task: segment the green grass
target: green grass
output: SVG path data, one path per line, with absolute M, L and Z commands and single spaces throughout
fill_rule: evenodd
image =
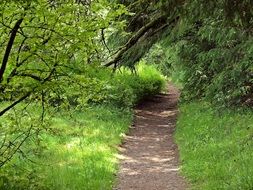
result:
M 51 161 L 57 163 L 45 171 L 47 176 L 47 183 L 51 185 L 51 189 L 60 190 L 74 189 L 78 190 L 89 189 L 111 189 L 114 181 L 114 175 L 117 169 L 116 166 L 117 161 L 116 156 L 116 147 L 121 141 L 123 135 L 127 130 L 131 122 L 131 112 L 118 110 L 114 108 L 98 107 L 94 107 L 84 112 L 74 114 L 75 123 L 70 120 L 66 120 L 61 118 L 55 119 L 54 124 L 57 129 L 61 126 L 65 135 L 60 135 L 56 138 L 45 137 L 47 143 L 52 141 L 52 150 L 50 150 L 49 158 Z
M 56 115 L 51 122 L 50 128 L 43 132 L 40 138 L 40 146 L 44 147 L 42 152 L 38 155 L 32 154 L 27 154 L 32 146 L 27 144 L 23 150 L 35 164 L 28 161 L 20 160 L 18 154 L 4 169 L 6 175 L 16 175 L 8 178 L 12 181 L 3 181 L 4 173 L 1 173 L 2 184 L 7 183 L 1 186 L 1 180 L 0 183 L 1 189 L 11 190 L 22 189 L 33 189 L 72 190 L 100 190 L 112 189 L 114 181 L 115 174 L 117 170 L 117 145 L 120 144 L 122 138 L 127 131 L 132 119 L 132 115 L 131 111 L 117 109 L 113 107 L 99 106 L 93 106 L 92 108 L 88 108 L 82 112 L 74 112 L 70 118 L 67 112 Z M 33 171 L 34 181 L 29 178 Z
M 192 184 L 192 189 L 205 190 L 253 190 L 253 112 L 249 110 L 223 110 L 221 114 L 213 110 L 207 102 L 194 102 L 192 103 L 183 103 L 180 107 L 180 116 L 177 124 L 177 128 L 175 137 L 179 146 L 182 165 L 182 172 Z

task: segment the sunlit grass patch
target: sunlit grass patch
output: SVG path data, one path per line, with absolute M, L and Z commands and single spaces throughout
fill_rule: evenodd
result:
M 52 118 L 51 125 L 41 133 L 39 145 L 42 149 L 40 153 L 36 156 L 33 151 L 27 156 L 32 162 L 20 159 L 18 155 L 4 168 L 6 175 L 17 175 L 16 180 L 12 178 L 12 182 L 5 181 L 6 186 L 2 185 L 2 189 L 11 190 L 32 188 L 41 189 L 69 190 L 102 189 L 112 189 L 117 168 L 117 161 L 116 157 L 117 151 L 116 147 L 121 141 L 122 137 L 127 131 L 132 119 L 132 114 L 130 110 L 124 110 L 108 106 L 94 106 L 81 111 L 75 111 L 70 117 L 67 112 L 61 112 L 57 114 Z M 27 153 L 32 146 L 27 145 L 22 149 Z M 29 178 L 33 171 L 34 175 L 33 187 Z M 3 174 L 1 174 L 1 179 L 3 179 Z M 20 177 L 24 175 L 24 180 Z
M 199 189 L 212 190 L 216 189 L 249 190 L 253 188 L 253 112 L 249 110 L 239 110 L 235 111 L 227 110 L 223 110 L 222 113 L 218 113 L 212 109 L 208 103 L 202 102 L 195 102 L 193 103 L 185 103 L 180 106 L 180 116 L 177 124 L 176 139 L 179 146 L 182 163 L 182 170 L 192 184 L 193 189 Z
M 46 175 L 48 176 L 46 180 L 52 189 L 111 189 L 114 181 L 114 175 L 116 171 L 116 160 L 115 156 L 116 152 L 116 145 L 120 143 L 122 134 L 126 132 L 131 120 L 131 114 L 127 111 L 117 110 L 112 108 L 94 107 L 96 108 L 88 109 L 82 113 L 76 113 L 72 116 L 77 120 L 77 123 L 82 123 L 81 125 L 77 125 L 68 126 L 67 130 L 69 133 L 64 132 L 62 137 L 60 133 L 55 141 L 62 141 L 59 145 L 58 143 L 49 151 L 53 153 L 48 158 L 52 163 L 55 162 L 55 164 L 45 170 Z M 61 122 L 58 119 L 54 124 L 58 126 Z M 63 135 L 68 134 L 67 136 Z

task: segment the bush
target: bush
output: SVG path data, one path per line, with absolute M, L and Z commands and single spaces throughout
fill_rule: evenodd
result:
M 117 75 L 117 77 L 121 83 L 125 86 L 126 86 L 132 90 L 134 95 L 134 99 L 132 100 L 133 104 L 135 104 L 142 99 L 148 97 L 148 96 L 152 96 L 164 90 L 166 82 L 165 78 L 164 78 L 158 70 L 152 65 L 148 65 L 144 62 L 141 62 L 137 67 L 137 74 L 135 75 L 131 74 L 130 75 L 128 70 L 123 70 L 123 73 Z
M 118 107 L 127 108 L 134 106 L 137 102 L 146 97 L 154 95 L 160 92 L 164 89 L 165 85 L 165 78 L 161 74 L 154 66 L 145 64 L 144 61 L 137 66 L 137 74 L 132 74 L 129 69 L 125 68 L 124 67 L 123 72 L 118 72 L 113 74 L 111 70 L 105 68 L 91 67 L 87 68 L 86 74 L 76 76 L 75 82 L 70 81 L 70 83 L 66 85 L 64 89 L 62 89 L 62 85 L 56 85 L 55 88 L 50 95 L 50 98 L 54 100 L 53 102 L 58 102 L 63 103 L 63 99 L 68 104 L 78 106 L 78 105 L 99 104 L 106 104 L 113 105 Z M 62 99 L 58 99 L 59 95 Z M 60 87 L 60 89 L 56 89 Z

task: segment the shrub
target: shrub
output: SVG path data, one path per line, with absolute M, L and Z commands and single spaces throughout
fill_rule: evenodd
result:
M 51 92 L 49 100 L 55 104 L 55 102 L 63 104 L 64 101 L 71 106 L 76 106 L 80 105 L 85 106 L 89 104 L 106 104 L 113 105 L 118 107 L 127 108 L 131 107 L 139 101 L 145 97 L 154 95 L 160 92 L 164 89 L 165 85 L 165 78 L 161 74 L 154 66 L 145 64 L 144 61 L 137 66 L 137 74 L 132 74 L 129 69 L 125 68 L 124 67 L 123 72 L 118 72 L 113 74 L 111 70 L 105 68 L 91 67 L 87 68 L 86 74 L 78 76 L 67 84 L 63 90 L 60 84 L 60 90 L 57 84 Z M 64 93 L 64 96 L 60 95 Z
M 164 90 L 165 86 L 165 79 L 157 69 L 152 65 L 148 65 L 144 62 L 141 62 L 137 67 L 137 74 L 133 75 L 134 74 L 129 74 L 129 70 L 123 70 L 123 73 L 117 76 L 122 83 L 123 85 L 127 86 L 131 89 L 132 89 L 135 96 L 135 98 L 133 101 L 134 104 L 141 100 L 142 99 L 149 96 L 152 96 Z

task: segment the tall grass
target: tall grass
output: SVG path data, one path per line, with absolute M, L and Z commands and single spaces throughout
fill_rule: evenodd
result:
M 234 111 L 230 110 L 225 110 L 221 113 L 217 113 L 207 102 L 194 102 L 192 103 L 185 103 L 180 105 L 180 116 L 177 124 L 176 139 L 179 146 L 182 163 L 182 170 L 184 175 L 189 179 L 192 184 L 192 189 L 205 190 L 253 190 L 253 113 L 249 110 L 238 110 Z

